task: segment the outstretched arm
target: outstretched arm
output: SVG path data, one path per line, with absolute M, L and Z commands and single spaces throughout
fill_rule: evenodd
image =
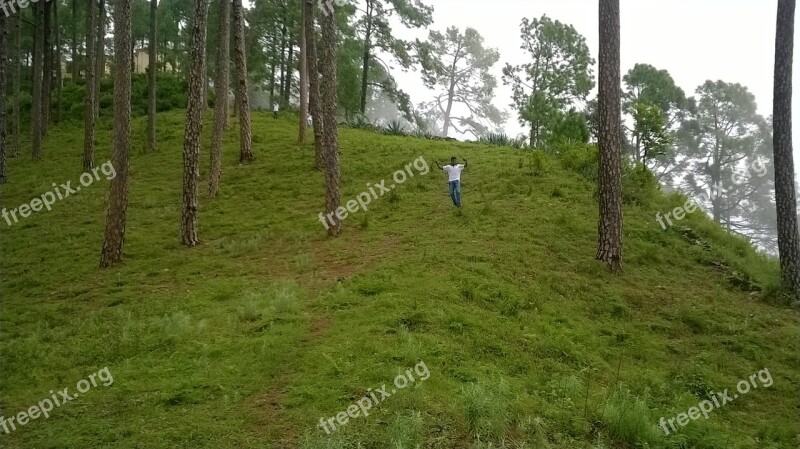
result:
M 438 162 L 434 159 L 433 161 L 435 165 L 436 165 L 439 170 L 442 170 L 442 168 Z
M 462 158 L 464 161 L 464 169 L 466 169 L 468 165 L 468 163 L 467 159 L 462 157 Z

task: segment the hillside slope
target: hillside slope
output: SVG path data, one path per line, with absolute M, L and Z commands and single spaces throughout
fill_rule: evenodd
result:
M 679 204 L 680 198 L 632 192 L 625 207 L 624 274 L 616 277 L 595 261 L 597 208 L 592 181 L 581 175 L 580 150 L 560 157 L 476 145 L 384 136 L 357 130 L 341 129 L 343 203 L 365 191 L 422 156 L 432 170 L 426 174 L 412 165 L 414 176 L 345 219 L 343 236 L 328 239 L 318 216 L 323 206 L 323 176 L 313 169 L 313 146 L 297 147 L 294 121 L 253 113 L 255 164 L 239 166 L 236 126 L 226 136 L 221 195 L 200 200 L 200 247 L 180 246 L 183 112 L 160 114 L 157 154 L 143 155 L 145 121 L 135 120 L 125 264 L 115 269 L 98 269 L 108 184 L 105 178 L 9 227 L 0 222 L 0 266 L 2 273 L 0 416 L 12 416 L 69 387 L 106 367 L 114 383 L 95 386 L 73 400 L 5 435 L 0 427 L 0 446 L 8 448 L 633 448 L 797 448 L 800 322 L 796 313 L 768 301 L 778 267 L 696 213 L 664 232 L 653 217 Z M 21 158 L 10 161 L 11 183 L 0 187 L 2 206 L 11 209 L 69 180 L 78 184 L 83 131 L 67 125 L 51 129 L 40 163 Z M 754 381 L 757 388 L 666 436 L 658 421 L 681 413 L 766 368 L 772 383 Z M 453 155 L 467 157 L 470 166 L 463 176 L 464 208 L 456 211 L 449 202 L 445 177 L 432 165 Z M 320 425 L 387 384 L 387 397 L 328 435 Z M 98 131 L 98 165 L 110 158 L 110 123 Z M 413 379 L 405 389 L 391 385 L 400 372 Z M 202 188 L 207 181 L 207 144 L 203 150 Z

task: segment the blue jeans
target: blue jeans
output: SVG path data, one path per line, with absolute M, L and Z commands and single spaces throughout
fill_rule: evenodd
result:
M 461 189 L 459 180 L 449 181 L 449 192 L 452 200 L 455 206 L 460 207 L 461 205 Z

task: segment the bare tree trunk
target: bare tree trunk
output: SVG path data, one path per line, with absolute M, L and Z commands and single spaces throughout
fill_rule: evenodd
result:
M 288 48 L 288 55 L 286 63 L 286 74 L 284 86 L 284 91 L 283 95 L 284 99 L 284 106 L 290 105 L 289 104 L 291 96 L 291 88 L 293 76 L 293 54 L 294 46 L 291 38 L 287 40 Z
M 215 89 L 216 87 L 215 118 L 212 138 L 211 159 L 208 193 L 209 197 L 215 197 L 218 191 L 222 170 L 221 152 L 222 148 L 222 139 L 225 127 L 229 80 L 229 70 L 230 0 L 219 0 L 219 37 L 216 70 Z
M 323 15 L 321 20 L 322 30 L 322 67 L 320 93 L 321 91 L 321 106 L 324 124 L 323 139 L 323 150 L 325 169 L 326 191 L 326 217 L 330 217 L 327 223 L 328 235 L 335 236 L 341 233 L 341 222 L 336 213 L 340 206 L 340 184 L 338 138 L 338 132 L 336 118 L 336 110 L 338 102 L 337 93 L 337 40 L 335 19 L 334 14 Z
M 795 0 L 778 0 L 778 7 L 775 51 L 773 107 L 775 187 L 779 254 L 783 284 L 791 288 L 796 300 L 800 301 L 800 238 L 798 231 L 793 153 L 792 128 L 792 78 L 795 5 Z
M 621 159 L 620 52 L 620 19 L 619 0 L 599 0 L 599 27 L 600 39 L 599 62 L 598 102 L 599 120 L 599 172 L 598 183 L 600 208 L 599 213 L 599 230 L 597 259 L 606 263 L 614 273 L 619 273 L 622 268 L 622 220 Z
M 368 79 L 371 45 L 372 19 L 373 7 L 372 0 L 366 0 L 367 15 L 365 36 L 362 60 L 362 76 L 360 111 L 363 116 L 366 112 L 366 108 L 368 89 Z
M 131 138 L 131 71 L 116 69 L 114 73 L 114 145 L 112 162 L 117 174 L 111 181 L 104 241 L 101 256 L 100 267 L 107 267 L 122 261 L 123 253 L 128 197 L 128 179 Z M 116 0 L 114 10 L 114 66 L 118 68 L 130 67 L 131 63 L 132 34 L 131 29 L 131 0 Z M 86 26 L 93 33 L 94 29 Z M 91 108 L 87 113 L 91 116 Z
M 101 88 L 101 82 L 105 74 L 106 63 L 105 56 L 106 14 L 105 0 L 99 0 L 98 5 L 98 26 L 97 39 L 95 43 L 96 53 L 95 62 L 97 66 L 94 74 L 95 84 L 95 88 L 94 93 L 96 98 L 94 102 L 94 111 L 95 119 L 99 118 L 99 99 Z
M 7 168 L 6 155 L 7 151 L 6 140 L 6 110 L 5 97 L 8 62 L 7 53 L 8 31 L 8 24 L 9 20 L 4 14 L 0 16 L 0 184 L 7 183 Z
M 20 110 L 21 80 L 22 55 L 21 40 L 21 19 L 18 14 L 14 19 L 15 29 L 15 63 L 13 81 L 14 100 L 12 108 L 13 110 L 13 132 L 11 153 L 11 157 L 17 157 L 20 153 L 20 143 L 21 123 Z
M 79 69 L 78 58 L 77 43 L 78 37 L 77 30 L 78 28 L 77 23 L 74 23 L 72 30 L 71 52 L 72 62 L 71 66 L 72 78 L 72 82 L 76 84 L 79 74 Z M 76 22 L 77 12 L 77 0 L 71 0 L 72 14 L 71 19 Z
M 57 104 L 55 118 L 55 122 L 60 123 L 62 116 L 63 99 L 62 92 L 63 83 L 62 62 L 62 48 L 60 24 L 59 22 L 58 1 L 53 1 L 54 19 L 55 37 L 56 57 L 55 55 L 56 67 L 56 78 Z
M 277 36 L 275 35 L 271 41 L 271 51 L 270 53 L 272 61 L 271 63 L 270 80 L 270 102 L 269 107 L 272 111 L 275 101 L 275 84 L 276 86 L 275 78 L 278 64 L 276 60 L 277 58 Z
M 308 66 L 306 58 L 306 44 L 305 21 L 305 2 L 301 2 L 302 10 L 299 37 L 299 75 L 300 79 L 299 84 L 299 121 L 298 144 L 304 144 L 307 130 L 308 104 L 309 89 L 308 84 Z
M 240 163 L 246 163 L 254 160 L 254 156 L 252 152 L 252 147 L 250 123 L 250 109 L 248 95 L 248 90 L 246 60 L 244 37 L 244 22 L 242 0 L 233 0 L 232 7 L 232 26 L 234 30 L 234 60 L 236 68 L 236 108 L 240 116 Z
M 320 94 L 320 79 L 317 61 L 316 40 L 316 35 L 314 15 L 314 0 L 305 0 L 304 30 L 306 38 L 306 49 L 307 71 L 309 79 L 309 111 L 312 118 L 313 131 L 314 135 L 315 159 L 315 167 L 320 170 L 324 169 L 323 152 L 323 137 L 324 121 L 321 113 Z
M 151 153 L 156 151 L 156 110 L 157 106 L 156 97 L 157 69 L 157 0 L 150 0 L 150 20 L 149 39 L 148 58 L 149 62 L 148 73 L 148 107 L 147 130 L 147 151 Z
M 285 79 L 286 69 L 285 70 L 286 59 L 287 25 L 286 27 L 287 19 L 287 7 L 284 0 L 281 5 L 283 11 L 281 29 L 280 54 L 280 77 L 279 82 L 278 97 L 282 99 L 285 86 Z
M 53 2 L 44 2 L 44 51 L 42 99 L 42 137 L 45 138 L 49 127 L 51 103 L 53 65 L 52 25 L 51 12 Z
M 87 5 L 86 26 L 87 30 L 86 37 L 86 68 L 85 87 L 86 91 L 85 100 L 85 109 L 83 167 L 84 171 L 87 171 L 94 167 L 94 150 L 96 107 L 97 97 L 96 92 L 95 73 L 97 66 L 94 59 L 96 54 L 94 50 L 95 44 L 96 31 L 94 22 L 95 12 L 95 5 L 94 0 L 87 0 Z
M 203 93 L 205 81 L 205 59 L 206 21 L 208 10 L 208 0 L 195 0 L 191 26 L 189 47 L 190 57 L 189 63 L 188 100 L 183 153 L 184 165 L 183 188 L 183 202 L 181 224 L 182 243 L 187 246 L 194 246 L 199 243 L 198 236 L 197 214 L 198 206 L 199 163 L 202 127 L 202 118 L 205 107 L 203 103 Z
M 32 93 L 32 110 L 31 114 L 32 126 L 32 156 L 35 161 L 41 158 L 42 123 L 43 83 L 43 56 L 45 51 L 44 42 L 44 18 L 45 8 L 43 3 L 38 3 L 34 5 L 35 23 L 35 30 L 32 80 L 33 84 Z

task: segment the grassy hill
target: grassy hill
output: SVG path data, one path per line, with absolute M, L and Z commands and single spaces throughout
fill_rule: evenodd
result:
M 799 315 L 776 300 L 777 266 L 696 212 L 664 232 L 654 216 L 684 201 L 626 182 L 624 274 L 616 277 L 595 261 L 597 209 L 589 149 L 569 148 L 560 156 L 468 144 L 393 137 L 342 128 L 341 133 L 343 202 L 373 186 L 422 156 L 432 170 L 414 176 L 345 219 L 343 236 L 328 239 L 317 214 L 323 210 L 323 175 L 313 169 L 313 146 L 297 147 L 294 121 L 254 113 L 254 165 L 238 166 L 237 127 L 226 135 L 222 189 L 217 199 L 200 198 L 200 247 L 180 246 L 183 112 L 159 115 L 159 152 L 144 155 L 145 120 L 135 120 L 125 263 L 116 269 L 98 269 L 108 184 L 105 178 L 11 226 L 0 221 L 1 314 L 0 416 L 12 417 L 67 387 L 72 395 L 81 381 L 107 367 L 114 383 L 97 386 L 6 435 L 0 427 L 0 447 L 11 448 L 768 448 L 798 447 Z M 10 161 L 11 183 L 0 187 L 3 208 L 14 208 L 66 181 L 78 185 L 83 129 L 65 126 L 52 128 L 39 163 L 24 157 Z M 658 425 L 726 389 L 732 397 L 737 383 L 766 368 L 772 385 L 755 380 L 751 391 L 666 435 Z M 463 176 L 464 208 L 456 211 L 450 203 L 445 179 L 432 162 L 465 155 L 471 164 Z M 328 435 L 319 424 L 373 394 L 379 403 Z M 110 159 L 110 122 L 98 132 L 98 165 Z M 400 372 L 415 380 L 402 389 L 392 384 Z M 202 187 L 207 182 L 208 144 L 203 151 Z M 385 384 L 389 398 L 375 394 Z

